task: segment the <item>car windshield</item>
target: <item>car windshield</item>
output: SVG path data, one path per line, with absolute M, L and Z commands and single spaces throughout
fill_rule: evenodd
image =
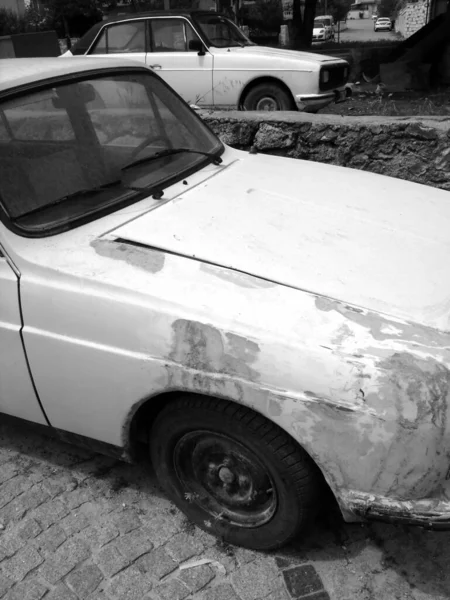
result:
M 314 22 L 314 28 L 324 28 L 324 24 L 321 22 Z
M 48 235 L 98 217 L 99 213 L 115 210 L 157 190 L 159 194 L 167 186 L 212 162 L 216 162 L 223 149 L 221 142 L 203 123 L 200 118 L 159 79 L 145 69 L 110 69 L 101 75 L 62 81 L 47 88 L 0 100 L 0 208 L 6 221 L 30 235 Z
M 226 47 L 247 46 L 254 45 L 234 23 L 227 18 L 217 15 L 211 14 L 195 15 L 195 21 L 207 39 L 209 45 L 217 47 Z

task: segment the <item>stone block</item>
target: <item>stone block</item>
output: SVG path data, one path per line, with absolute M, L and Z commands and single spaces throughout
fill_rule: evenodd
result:
M 137 560 L 136 565 L 142 573 L 148 573 L 156 579 L 161 579 L 173 571 L 177 568 L 177 564 L 167 553 L 164 548 L 160 547 L 143 556 Z
M 283 571 L 283 575 L 285 580 L 286 586 L 292 598 L 300 598 L 308 594 L 320 591 L 324 588 L 321 580 L 315 569 L 312 565 L 305 565 L 303 566 L 299 566 Z

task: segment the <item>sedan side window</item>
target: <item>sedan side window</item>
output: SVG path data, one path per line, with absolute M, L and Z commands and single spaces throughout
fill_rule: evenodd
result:
M 192 40 L 199 40 L 198 36 L 189 24 L 185 21 L 181 19 L 155 19 L 151 21 L 152 45 L 153 52 L 184 52 L 189 51 L 189 42 Z
M 145 21 L 134 21 L 110 26 L 105 28 L 102 33 L 91 54 L 108 54 L 123 53 L 146 52 Z

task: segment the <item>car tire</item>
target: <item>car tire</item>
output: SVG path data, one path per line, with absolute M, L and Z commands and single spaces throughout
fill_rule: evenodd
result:
M 294 538 L 312 522 L 316 513 L 323 479 L 310 457 L 279 427 L 254 411 L 230 402 L 203 397 L 184 396 L 166 406 L 156 418 L 150 433 L 150 453 L 153 466 L 159 481 L 170 499 L 199 527 L 229 543 L 256 550 L 269 550 L 281 547 Z
M 261 83 L 251 88 L 245 97 L 242 103 L 242 108 L 249 111 L 264 110 L 271 111 L 269 110 L 277 111 L 286 110 L 284 111 L 295 110 L 295 106 L 291 96 L 286 91 L 276 84 L 272 83 Z

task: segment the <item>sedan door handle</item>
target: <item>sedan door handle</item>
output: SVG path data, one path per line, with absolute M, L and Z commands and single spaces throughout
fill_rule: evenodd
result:
M 154 64 L 149 66 L 152 68 L 155 69 L 160 69 L 162 68 L 160 64 Z

